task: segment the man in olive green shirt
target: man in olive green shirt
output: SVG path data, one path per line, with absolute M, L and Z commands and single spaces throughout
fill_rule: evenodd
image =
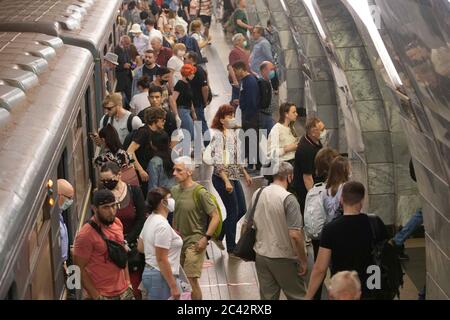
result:
M 192 176 L 195 166 L 190 157 L 179 157 L 174 162 L 174 176 L 178 184 L 172 188 L 171 192 L 172 196 L 175 200 L 175 207 L 173 225 L 174 229 L 179 233 L 183 240 L 183 247 L 180 261 L 192 287 L 192 300 L 202 300 L 202 294 L 198 280 L 201 275 L 207 245 L 219 224 L 220 219 L 218 211 L 208 191 L 205 189 L 199 190 L 199 206 L 202 208 L 197 208 L 194 199 L 194 190 L 199 184 L 193 181 Z M 205 232 L 205 227 L 210 216 L 210 222 Z
M 253 26 L 249 25 L 248 22 L 247 16 L 245 12 L 246 6 L 246 1 L 244 0 L 240 0 L 238 5 L 239 5 L 238 9 L 234 12 L 233 17 L 233 21 L 235 25 L 235 27 L 236 33 L 240 33 L 247 37 L 247 30 L 252 30 Z

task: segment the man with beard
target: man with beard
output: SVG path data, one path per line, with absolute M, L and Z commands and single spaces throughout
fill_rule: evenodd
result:
M 95 228 L 91 224 L 96 225 L 102 233 L 105 238 L 112 240 L 119 244 L 124 244 L 123 227 L 119 219 L 116 218 L 117 204 L 114 194 L 109 190 L 102 189 L 94 192 L 92 209 L 94 214 L 90 222 L 85 224 L 80 231 L 75 240 L 74 249 L 74 264 L 80 268 L 82 284 L 88 299 L 105 300 L 133 300 L 134 298 L 127 266 L 123 269 L 119 267 L 113 262 L 109 256 L 106 242 Z
M 156 63 L 156 56 L 153 50 L 150 49 L 145 51 L 144 60 L 144 64 L 136 69 L 134 74 L 132 86 L 132 96 L 139 93 L 138 86 L 138 82 L 144 75 L 147 76 L 150 82 L 154 81 L 156 77 L 158 69 L 160 68 Z

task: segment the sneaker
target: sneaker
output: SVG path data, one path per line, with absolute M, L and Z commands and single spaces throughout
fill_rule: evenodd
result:
M 222 242 L 223 241 L 221 241 L 217 239 L 212 239 L 212 240 L 220 250 L 225 250 L 225 248 Z

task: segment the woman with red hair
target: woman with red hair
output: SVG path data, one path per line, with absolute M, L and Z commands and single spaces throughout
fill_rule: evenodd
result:
M 197 68 L 190 64 L 184 64 L 180 71 L 182 77 L 176 84 L 174 88 L 173 94 L 169 98 L 169 103 L 173 112 L 176 111 L 181 119 L 181 128 L 189 132 L 190 136 L 190 140 L 192 140 L 194 136 L 194 125 L 193 121 L 196 120 L 196 116 L 194 107 L 193 102 L 193 92 L 190 84 L 188 80 L 192 80 L 194 78 Z
M 248 186 L 252 185 L 252 179 L 243 166 L 238 155 L 238 146 L 236 130 L 235 108 L 227 104 L 220 106 L 212 122 L 211 129 L 211 153 L 214 169 L 212 177 L 212 181 L 215 188 L 219 194 L 226 208 L 227 216 L 223 224 L 224 228 L 220 240 L 226 235 L 227 252 L 233 257 L 232 253 L 236 245 L 236 224 L 246 211 L 245 197 L 240 180 L 244 176 Z

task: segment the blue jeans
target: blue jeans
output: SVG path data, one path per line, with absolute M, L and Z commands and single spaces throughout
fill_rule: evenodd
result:
M 190 133 L 191 137 L 190 141 L 194 139 L 194 125 L 193 120 L 191 114 L 191 110 L 189 109 L 182 108 L 178 108 L 178 113 L 181 120 L 181 128 L 188 131 Z
M 197 121 L 201 121 L 202 123 L 202 134 L 204 135 L 205 133 L 208 129 L 208 127 L 204 112 L 204 107 L 202 106 L 198 106 L 200 107 L 195 107 L 195 111 L 197 116 Z M 206 141 L 204 141 L 206 147 L 208 143 L 209 145 L 209 140 L 206 144 Z
M 401 246 L 415 230 L 423 224 L 423 220 L 422 209 L 418 209 L 413 215 L 407 223 L 401 230 L 402 231 L 397 232 L 393 239 L 396 245 Z
M 160 271 L 152 267 L 146 266 L 143 272 L 142 277 L 142 281 L 144 286 L 147 291 L 148 295 L 148 300 L 168 300 L 171 296 L 170 289 L 166 281 Z
M 241 184 L 239 180 L 229 180 L 233 187 L 232 193 L 228 193 L 226 190 L 224 181 L 219 177 L 215 175 L 212 175 L 212 179 L 213 185 L 219 194 L 224 204 L 227 214 L 225 221 L 223 223 L 223 227 L 220 239 L 221 241 L 226 236 L 227 251 L 232 252 L 236 245 L 236 226 L 238 221 L 246 213 L 246 206 L 244 193 Z
M 272 115 L 268 115 L 261 113 L 259 113 L 259 128 L 262 129 L 267 130 L 267 134 L 266 139 L 275 123 L 274 122 Z

